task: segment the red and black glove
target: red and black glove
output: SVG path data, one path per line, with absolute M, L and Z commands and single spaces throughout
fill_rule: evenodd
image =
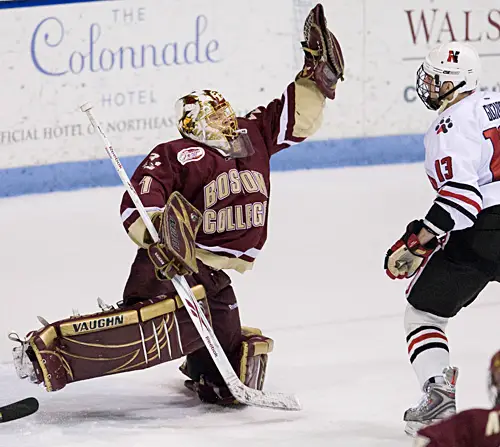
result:
M 422 263 L 438 246 L 438 240 L 435 238 L 423 245 L 419 242 L 418 235 L 422 228 L 426 228 L 431 233 L 433 232 L 423 224 L 422 220 L 415 220 L 409 223 L 403 236 L 387 251 L 384 262 L 384 268 L 388 276 L 392 279 L 399 279 L 408 278 L 414 275 Z

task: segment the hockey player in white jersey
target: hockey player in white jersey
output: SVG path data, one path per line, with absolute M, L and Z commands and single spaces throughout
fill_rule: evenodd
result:
M 453 41 L 432 49 L 417 72 L 417 91 L 420 98 L 429 109 L 439 112 L 424 137 L 426 173 L 437 194 L 425 217 L 408 224 L 405 233 L 387 252 L 384 267 L 388 276 L 394 279 L 412 278 L 406 293 L 408 303 L 404 320 L 409 357 L 424 394 L 420 403 L 405 412 L 406 432 L 411 435 L 423 426 L 456 413 L 455 390 L 458 369 L 450 366 L 448 343 L 446 328 L 448 320 L 474 301 L 488 283 L 500 280 L 500 93 L 477 91 L 480 72 L 479 56 L 473 47 Z

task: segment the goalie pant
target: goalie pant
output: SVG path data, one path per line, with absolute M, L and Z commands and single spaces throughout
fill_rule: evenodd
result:
M 492 409 L 471 409 L 460 413 L 439 423 L 424 428 L 420 430 L 414 444 L 415 447 L 497 447 L 500 443 L 500 405 Z
M 199 350 L 204 345 L 177 295 L 152 299 L 118 309 L 60 320 L 30 334 L 26 345 L 14 349 L 14 361 L 18 374 L 22 378 L 29 377 L 33 383 L 43 383 L 48 391 L 60 390 L 70 383 L 115 374 L 147 368 L 188 355 Z M 240 333 L 238 355 L 235 370 L 244 384 L 257 389 L 262 389 L 266 369 L 268 353 L 272 351 L 274 341 L 262 335 L 258 329 L 244 328 Z M 210 322 L 212 321 L 204 287 L 198 284 L 192 290 Z M 186 374 L 185 364 L 182 370 Z
M 197 260 L 198 272 L 184 277 L 192 288 L 201 284 L 206 292 L 206 300 L 210 313 L 212 326 L 215 334 L 235 371 L 239 368 L 241 353 L 242 334 L 238 303 L 229 276 L 221 270 L 216 270 Z M 148 257 L 147 250 L 139 249 L 131 269 L 130 276 L 133 280 L 128 281 L 124 293 L 124 304 L 129 306 L 144 300 L 144 297 L 165 296 L 176 296 L 174 285 L 169 281 L 160 281 L 155 278 L 154 268 Z M 210 382 L 218 386 L 223 386 L 224 382 L 207 349 L 202 344 L 199 348 L 191 350 L 187 355 L 185 372 L 195 381 L 199 381 L 201 374 Z

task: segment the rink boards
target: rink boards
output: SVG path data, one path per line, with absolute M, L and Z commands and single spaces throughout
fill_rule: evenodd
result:
M 173 104 L 178 97 L 195 89 L 211 87 L 222 92 L 240 115 L 279 96 L 301 67 L 303 59 L 300 44 L 304 19 L 315 2 L 304 0 L 276 0 L 269 2 L 240 1 L 237 8 L 228 0 L 201 0 L 157 2 L 134 0 L 67 2 L 30 0 L 22 2 L 0 2 L 1 94 L 4 106 L 0 110 L 0 197 L 118 184 L 117 178 L 106 163 L 102 146 L 78 106 L 90 100 L 124 163 L 130 171 L 158 143 L 177 137 Z M 452 40 L 472 42 L 481 54 L 484 67 L 481 89 L 499 89 L 497 42 L 500 38 L 500 12 L 492 0 L 457 1 L 451 6 L 435 5 L 432 1 L 421 2 L 417 8 L 411 0 L 328 0 L 323 2 L 329 25 L 341 42 L 346 64 L 345 81 L 338 88 L 337 99 L 326 107 L 323 125 L 312 140 L 280 155 L 273 162 L 273 170 L 291 170 L 419 161 L 423 158 L 422 135 L 435 115 L 420 104 L 414 88 L 415 73 L 428 49 L 438 43 Z

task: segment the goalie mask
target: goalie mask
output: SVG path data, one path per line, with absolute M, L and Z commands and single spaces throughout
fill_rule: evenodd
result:
M 179 99 L 176 103 L 176 111 L 177 127 L 181 135 L 214 148 L 227 158 L 243 158 L 252 155 L 254 151 L 246 129 L 238 129 L 238 122 L 232 107 L 221 94 L 213 90 L 202 90 L 193 92 Z
M 444 109 L 448 103 L 454 100 L 459 93 L 474 91 L 477 88 L 480 74 L 480 62 L 478 54 L 472 46 L 463 43 L 453 42 L 439 45 L 431 50 L 420 67 L 417 72 L 416 89 L 419 96 L 422 101 L 429 109 L 434 110 Z M 445 93 L 440 90 L 443 84 L 448 81 L 453 83 L 453 88 Z
M 495 405 L 500 405 L 500 351 L 498 351 L 492 358 L 490 362 L 489 373 L 489 386 Z

